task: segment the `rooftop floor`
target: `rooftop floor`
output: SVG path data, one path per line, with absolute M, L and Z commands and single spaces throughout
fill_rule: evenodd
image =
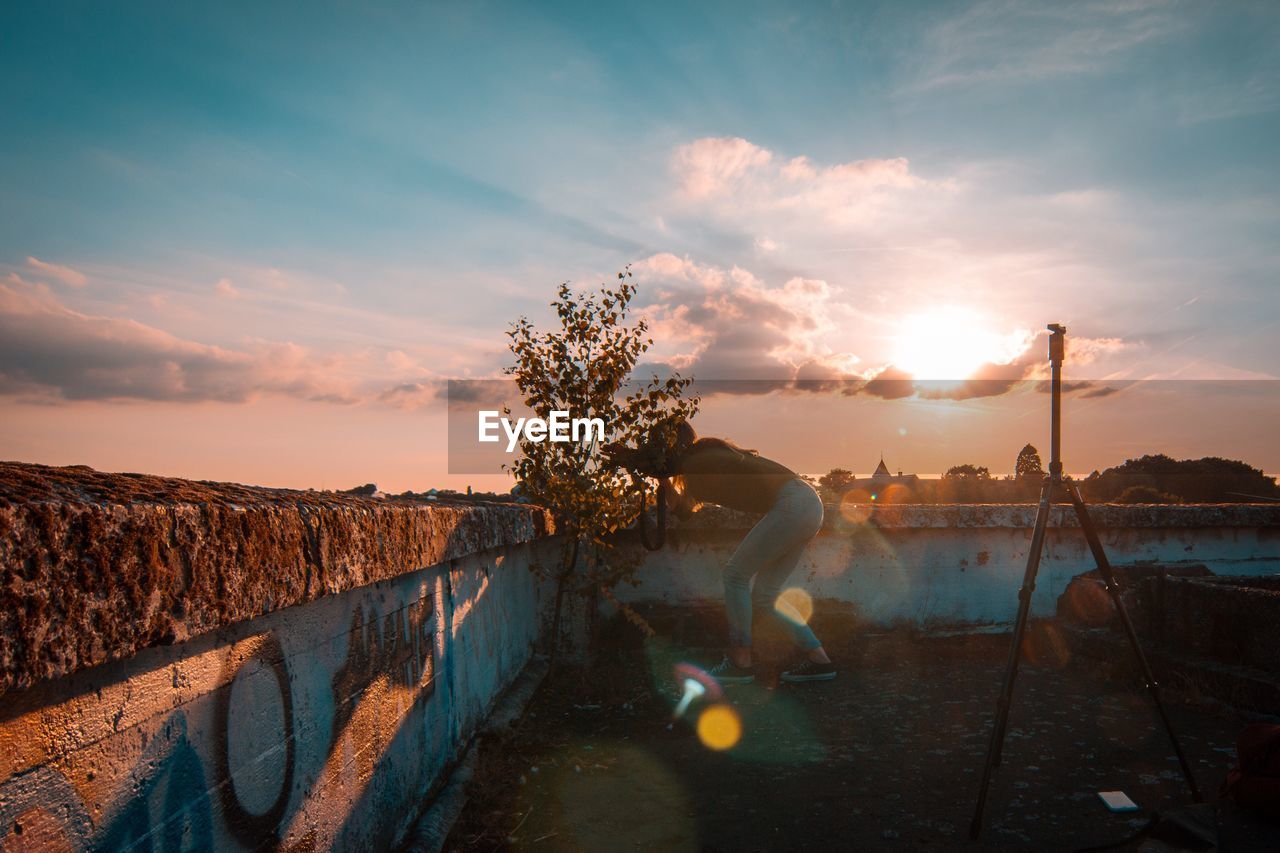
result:
M 703 704 L 669 728 L 674 698 L 670 675 L 674 661 L 696 654 L 655 639 L 585 673 L 562 673 L 543 686 L 516 731 L 485 745 L 469 802 L 446 847 L 461 850 L 738 850 L 931 848 L 1066 850 L 1121 839 L 1146 823 L 1149 812 L 1112 815 L 1096 797 L 1096 791 L 1122 789 L 1144 809 L 1164 810 L 1189 800 L 1178 767 L 1141 686 L 1106 677 L 1095 662 L 1073 660 L 1060 644 L 1022 666 L 1002 765 L 995 774 L 982 842 L 970 843 L 967 836 L 1008 641 L 1003 635 L 930 638 L 891 633 L 864 636 L 831 650 L 842 670 L 835 682 L 778 686 L 775 669 L 755 685 L 728 689 L 727 700 L 742 720 L 741 740 L 723 753 L 704 746 L 694 727 Z M 1243 719 L 1175 696 L 1169 699 L 1170 713 L 1203 791 L 1212 796 L 1234 760 L 1234 739 Z

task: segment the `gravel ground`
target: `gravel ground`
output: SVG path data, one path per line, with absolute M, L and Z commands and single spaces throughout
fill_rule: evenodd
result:
M 454 850 L 867 850 L 901 848 L 1066 850 L 1124 838 L 1146 823 L 1149 812 L 1112 814 L 1098 801 L 1096 791 L 1121 789 L 1146 810 L 1164 810 L 1189 800 L 1174 758 L 1141 686 L 1105 675 L 1096 662 L 1077 660 L 1042 627 L 1020 672 L 1002 766 L 995 772 L 982 841 L 969 842 L 968 829 L 1009 639 L 998 636 L 931 638 L 895 633 L 859 636 L 831 650 L 842 670 L 836 681 L 804 685 L 777 684 L 775 667 L 764 666 L 758 684 L 729 688 L 724 700 L 741 722 L 741 736 L 729 750 L 711 749 L 699 737 L 697 722 L 710 705 L 701 701 L 672 725 L 675 662 L 708 659 L 715 652 L 682 649 L 658 638 L 620 653 L 586 672 L 562 672 L 546 682 L 517 730 L 485 744 L 468 805 L 446 845 Z M 1168 707 L 1203 791 L 1212 796 L 1234 760 L 1234 738 L 1243 720 L 1171 696 Z

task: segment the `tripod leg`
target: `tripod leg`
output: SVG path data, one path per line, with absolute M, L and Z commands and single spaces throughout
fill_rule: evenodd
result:
M 997 710 L 982 776 L 979 795 L 970 829 L 970 838 L 977 839 L 981 832 L 986 801 L 993 769 L 1001 763 L 1002 749 L 1027 620 L 1044 542 L 1054 489 L 1054 482 L 1046 477 L 1041 493 L 1022 586 L 1019 592 L 1019 605 L 1003 683 L 997 702 Z
M 1191 770 L 1161 699 L 1159 686 L 1154 677 L 1120 593 L 1113 571 L 1078 489 L 1074 483 L 1067 482 L 1066 491 L 1074 507 L 1077 517 L 1107 590 L 1116 608 L 1120 621 L 1137 660 L 1147 689 L 1157 710 L 1181 768 L 1182 772 L 1195 802 L 1204 802 Z

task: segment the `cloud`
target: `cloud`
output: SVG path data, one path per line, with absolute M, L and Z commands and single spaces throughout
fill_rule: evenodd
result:
M 1182 301 L 1204 285 L 1196 280 L 1192 291 L 1186 278 L 1201 273 L 1171 272 L 1180 249 L 1165 244 L 1176 228 L 1156 228 L 1171 219 L 1144 208 L 1145 202 L 1112 185 L 1080 180 L 1040 182 L 1019 159 L 972 162 L 933 160 L 926 176 L 904 157 L 838 159 L 835 165 L 802 152 L 774 152 L 747 140 L 700 139 L 681 146 L 663 214 L 671 232 L 663 241 L 681 248 L 702 244 L 708 256 L 747 265 L 771 282 L 795 276 L 828 282 L 848 309 L 844 338 L 854 341 L 865 364 L 890 361 L 895 320 L 931 310 L 932 306 L 955 304 L 978 313 L 993 329 L 1025 328 L 1043 323 L 1045 293 L 1054 294 L 1054 319 L 1070 316 L 1100 339 L 1120 328 L 1149 332 L 1166 322 L 1150 308 L 1160 298 Z M 713 162 L 715 153 L 739 152 L 696 199 L 686 192 L 686 164 Z M 1102 351 L 1090 362 L 1092 375 L 1100 379 L 1121 368 L 1135 353 Z M 1140 297 L 1118 306 L 1116 293 L 1133 292 Z M 835 349 L 853 348 L 832 338 Z
M 1044 393 L 1049 392 L 1048 365 L 1044 341 L 1046 332 L 1041 331 L 1027 337 L 1025 347 L 1006 363 L 985 363 L 970 376 L 961 380 L 936 381 L 932 380 L 918 381 L 892 364 L 876 374 L 857 391 L 893 400 L 914 395 L 922 399 L 941 399 L 960 400 L 999 396 L 1019 390 L 1033 390 Z M 1068 341 L 1068 356 L 1074 368 L 1094 362 L 1100 356 L 1124 350 L 1134 345 L 1117 338 L 1094 339 L 1076 336 Z M 1064 394 L 1080 393 L 1083 398 L 1101 398 L 1117 392 L 1117 388 L 1086 379 L 1062 382 Z
M 1046 333 L 1041 331 L 1028 337 L 1026 347 L 1007 363 L 999 364 L 989 363 L 982 366 L 970 377 L 958 383 L 940 383 L 933 387 L 928 383 L 921 383 L 920 397 L 930 399 L 963 399 L 997 396 L 1022 388 L 1033 388 L 1037 391 L 1048 392 L 1051 386 L 1047 378 L 1049 371 L 1045 341 Z M 1092 363 L 1099 359 L 1128 349 L 1135 344 L 1118 338 L 1093 338 L 1074 336 L 1067 340 L 1067 357 L 1073 370 Z M 1080 393 L 1085 398 L 1104 397 L 1116 392 L 1115 388 L 1099 384 L 1095 380 L 1082 379 L 1062 382 L 1064 394 Z
M 844 314 L 833 289 L 824 281 L 793 276 L 779 286 L 770 286 L 739 266 L 727 270 L 660 252 L 634 265 L 633 272 L 644 286 L 638 306 L 650 320 L 652 331 L 661 344 L 653 355 L 670 367 L 706 380 L 754 381 L 768 383 L 848 377 L 859 359 L 851 353 L 834 349 L 826 343 Z
M 221 298 L 234 300 L 240 298 L 241 294 L 239 290 L 235 288 L 230 279 L 223 277 L 217 282 L 214 289 L 216 294 Z
M 1244 81 L 1232 78 L 1216 81 L 1202 89 L 1182 92 L 1177 97 L 1180 122 L 1186 125 L 1264 114 L 1280 109 L 1280 84 L 1276 83 L 1280 75 L 1280 62 L 1273 60 L 1268 68 L 1261 69 Z
M 1069 360 L 1078 365 L 1092 364 L 1102 359 L 1133 348 L 1137 344 L 1116 337 L 1100 338 L 1091 338 L 1079 336 L 1070 336 L 1066 344 Z
M 407 410 L 419 409 L 445 397 L 445 382 L 441 380 L 426 380 L 399 383 L 384 390 L 378 395 L 378 401 L 395 408 Z
M 75 287 L 82 287 L 87 284 L 88 278 L 82 273 L 69 267 L 40 260 L 32 256 L 26 256 L 27 265 L 38 272 L 65 284 Z
M 160 329 L 129 319 L 86 314 L 68 308 L 45 285 L 29 283 L 13 273 L 0 282 L 0 394 L 47 400 L 118 400 L 243 402 L 265 393 L 310 400 L 351 404 L 363 396 L 349 364 L 336 357 L 320 357 L 305 348 L 288 342 L 254 342 L 239 350 L 184 340 Z
M 1026 346 L 1006 363 L 989 362 L 979 366 L 969 377 L 953 380 L 919 379 L 896 365 L 890 364 L 871 374 L 866 382 L 855 387 L 852 392 L 890 399 L 913 397 L 930 400 L 963 400 L 1004 395 L 1018 388 L 1034 375 L 1043 354 L 1039 341 L 1043 333 L 1026 337 Z
M 918 70 L 916 83 L 910 89 L 925 90 L 1001 82 L 1019 82 L 1095 72 L 1107 68 L 1123 54 L 1141 45 L 1171 36 L 1186 25 L 1169 0 L 1098 0 L 1094 2 L 1062 3 L 1046 0 L 1013 3 L 1008 0 L 987 0 L 969 5 L 963 11 L 936 24 L 925 36 L 919 55 L 926 58 Z
M 704 198 L 720 194 L 751 172 L 767 164 L 773 156 L 770 152 L 741 138 L 703 138 L 677 148 L 674 158 L 674 168 L 681 178 L 683 192 L 693 198 Z
M 1044 332 L 1019 331 L 1007 337 L 1008 360 L 981 364 L 966 378 L 949 381 L 922 380 L 893 362 L 868 362 L 846 347 L 849 340 L 867 340 L 865 316 L 846 305 L 845 294 L 822 280 L 793 277 L 773 287 L 742 267 L 723 268 L 660 252 L 634 265 L 633 270 L 641 287 L 637 306 L 648 319 L 657 345 L 650 353 L 651 361 L 638 367 L 637 374 L 680 372 L 696 379 L 695 391 L 702 394 L 762 394 L 780 390 L 825 394 L 863 394 L 889 399 L 907 398 L 964 400 L 1034 390 L 1047 373 Z M 1084 366 L 1134 346 L 1118 338 L 1075 337 L 1070 338 L 1069 349 L 1073 366 Z M 1080 381 L 1065 390 L 1106 394 L 1096 383 Z
M 853 393 L 864 393 L 884 399 L 900 399 L 914 396 L 916 389 L 911 375 L 893 366 L 889 365 L 872 376 L 870 380 L 853 388 Z
M 1113 386 L 1105 385 L 1091 388 L 1085 391 L 1081 396 L 1086 399 L 1100 398 L 1109 396 L 1119 392 L 1119 389 Z
M 487 405 L 497 409 L 506 404 L 515 407 L 520 405 L 522 396 L 514 379 L 489 379 L 452 379 L 446 382 L 440 382 L 434 385 L 437 396 L 445 398 L 452 404 L 461 404 L 465 406 L 473 406 Z
M 1110 191 L 1095 187 L 1068 190 L 1050 194 L 1044 200 L 1048 204 L 1084 214 L 1105 209 L 1116 202 L 1116 195 Z
M 818 214 L 839 222 L 860 221 L 876 211 L 896 193 L 937 186 L 912 172 L 907 158 L 869 158 L 825 166 L 816 164 L 804 155 L 784 159 L 744 138 L 705 137 L 677 147 L 671 164 L 683 198 L 689 203 L 719 205 L 722 210 L 755 214 L 770 212 Z M 776 246 L 776 241 L 762 236 L 757 240 L 763 248 L 765 241 Z

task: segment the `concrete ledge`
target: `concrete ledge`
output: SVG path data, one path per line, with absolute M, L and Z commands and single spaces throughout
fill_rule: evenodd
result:
M 849 504 L 843 505 L 827 504 L 824 528 L 827 532 L 836 532 L 862 526 L 890 529 L 965 528 L 1032 528 L 1037 508 L 1036 504 Z M 1090 516 L 1099 528 L 1206 528 L 1211 527 L 1280 528 L 1280 503 L 1258 504 L 1196 504 L 1174 505 L 1142 504 L 1089 504 Z M 706 529 L 747 530 L 754 524 L 758 517 L 708 506 L 686 523 L 674 522 L 672 526 L 691 530 Z M 1077 528 L 1078 524 L 1072 506 L 1064 504 L 1052 507 L 1049 524 L 1050 528 Z
M 273 489 L 130 474 L 106 474 L 81 466 L 58 468 L 18 463 L 0 463 L 0 693 L 132 655 L 147 647 L 167 644 L 264 614 L 478 552 L 528 542 L 554 532 L 554 523 L 546 510 L 519 504 L 428 503 L 356 497 L 337 493 Z
M 1036 508 L 1029 505 L 858 505 L 829 508 L 826 529 L 806 547 L 789 581 L 816 601 L 814 615 L 839 612 L 858 622 L 889 626 L 908 624 L 927 630 L 1005 624 L 1015 617 Z M 1216 574 L 1256 577 L 1280 574 L 1280 505 L 1098 505 L 1090 508 L 1109 558 L 1115 566 L 1167 565 L 1174 568 L 1197 564 Z M 697 513 L 688 526 L 672 529 L 664 549 L 644 554 L 633 585 L 619 587 L 616 597 L 628 604 L 651 603 L 677 606 L 722 605 L 724 566 L 755 518 L 709 510 Z M 1059 596 L 1073 578 L 1096 567 L 1070 506 L 1055 507 L 1032 600 L 1032 615 L 1052 615 Z

